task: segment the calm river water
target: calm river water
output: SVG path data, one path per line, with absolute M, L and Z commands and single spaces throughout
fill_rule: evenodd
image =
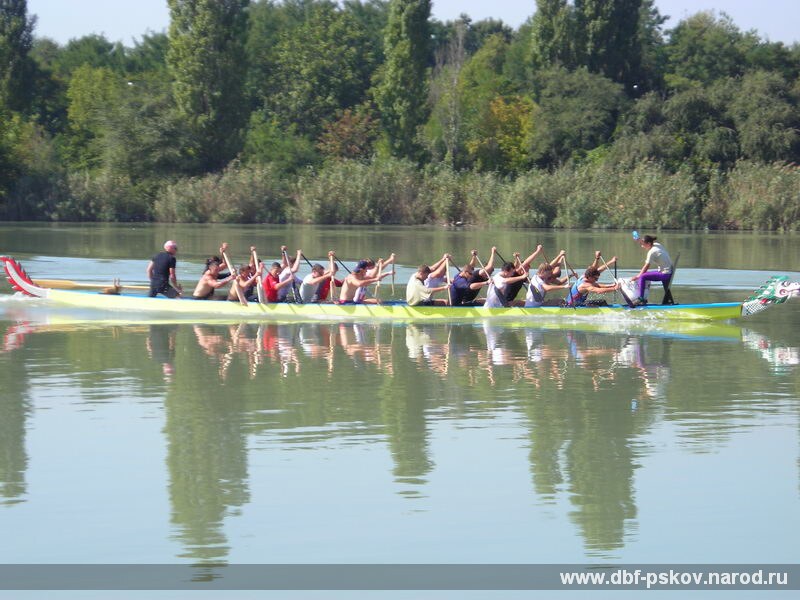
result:
M 631 328 L 623 322 L 584 323 L 563 328 L 513 328 L 494 325 L 256 324 L 151 323 L 140 319 L 97 323 L 89 313 L 57 311 L 14 298 L 6 285 L 0 298 L 0 517 L 0 563 L 797 563 L 800 525 L 800 302 L 786 304 L 739 323 L 676 329 Z M 624 275 L 640 267 L 644 255 L 627 233 L 529 231 L 150 226 L 0 225 L 1 252 L 18 257 L 33 277 L 144 283 L 144 264 L 168 237 L 179 241 L 178 279 L 193 284 L 203 261 L 225 238 L 238 258 L 252 242 L 271 261 L 282 242 L 317 260 L 333 247 L 345 262 L 397 253 L 399 266 L 395 295 L 400 297 L 413 266 L 449 251 L 459 258 L 496 244 L 505 256 L 544 243 L 548 255 L 565 246 L 576 266 L 587 263 L 595 247 L 619 256 Z M 742 299 L 771 274 L 795 272 L 800 240 L 797 236 L 664 234 L 662 239 L 673 254 L 682 253 L 674 290 L 678 302 Z

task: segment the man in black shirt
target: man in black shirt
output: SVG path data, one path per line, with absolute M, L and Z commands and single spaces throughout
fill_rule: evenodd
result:
M 169 298 L 177 298 L 182 292 L 182 288 L 178 283 L 176 277 L 176 260 L 175 255 L 178 249 L 176 242 L 169 240 L 164 245 L 164 250 L 153 257 L 147 267 L 147 275 L 150 280 L 150 289 L 149 296 L 154 297 L 159 294 L 163 294 Z

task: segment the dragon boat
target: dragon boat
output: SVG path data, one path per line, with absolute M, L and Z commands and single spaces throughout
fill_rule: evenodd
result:
M 37 284 L 14 258 L 0 256 L 9 282 L 14 290 L 30 297 L 41 298 L 58 305 L 140 316 L 182 318 L 200 320 L 233 319 L 244 321 L 319 321 L 474 322 L 486 319 L 529 323 L 549 319 L 570 320 L 618 318 L 657 322 L 672 321 L 719 321 L 732 320 L 758 313 L 770 306 L 786 302 L 790 297 L 800 295 L 800 282 L 791 281 L 785 276 L 773 276 L 743 302 L 734 302 L 632 306 L 617 304 L 600 306 L 566 307 L 561 306 L 489 308 L 481 306 L 410 306 L 403 302 L 390 301 L 378 304 L 298 303 L 251 303 L 245 306 L 235 302 L 186 299 L 149 298 L 142 294 L 110 293 L 56 289 Z

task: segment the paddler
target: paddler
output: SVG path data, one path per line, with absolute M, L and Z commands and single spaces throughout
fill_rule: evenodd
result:
M 449 285 L 442 285 L 435 287 L 430 287 L 425 283 L 431 280 L 431 267 L 423 263 L 410 278 L 406 290 L 406 299 L 409 306 L 423 306 L 446 305 L 447 301 L 443 299 L 433 299 L 432 294 L 436 292 L 448 290 Z
M 649 235 L 645 235 L 637 240 L 640 245 L 647 253 L 644 264 L 641 268 L 639 273 L 632 277 L 631 281 L 638 281 L 638 296 L 634 302 L 639 305 L 646 304 L 645 293 L 647 284 L 653 281 L 660 282 L 666 286 L 670 279 L 673 267 L 673 263 L 666 249 L 661 243 L 657 242 L 657 237 Z
M 387 271 L 379 276 L 367 277 L 368 262 L 364 260 L 360 260 L 357 264 L 352 273 L 348 274 L 343 283 L 340 294 L 339 304 L 358 303 L 376 303 L 375 299 L 363 299 L 359 302 L 357 298 L 357 293 L 360 289 L 377 282 L 386 277 L 391 275 L 394 271 Z M 378 260 L 379 271 L 382 266 L 382 262 Z
M 193 298 L 199 300 L 207 300 L 212 299 L 214 295 L 214 291 L 228 284 L 234 279 L 234 275 L 229 275 L 225 278 L 219 279 L 220 265 L 218 261 L 212 260 L 208 262 L 207 267 L 203 274 L 199 280 L 192 295 Z
M 560 272 L 559 263 L 566 253 L 563 249 L 551 262 L 542 262 L 537 271 L 530 279 L 529 285 L 524 304 L 525 307 L 539 307 L 544 305 L 547 292 L 558 289 L 569 289 L 569 277 L 559 278 Z
M 515 279 L 515 281 L 506 285 L 504 294 L 505 296 L 505 302 L 504 306 L 510 306 L 519 305 L 515 301 L 519 292 L 525 284 L 533 260 L 543 251 L 543 247 L 540 243 L 533 252 L 523 261 L 521 261 L 519 252 L 514 252 L 515 275 L 518 276 L 524 275 L 525 277 L 521 279 Z
M 258 268 L 253 264 L 251 258 L 251 263 L 246 265 L 241 265 L 237 276 L 231 287 L 227 299 L 230 301 L 240 301 L 236 288 L 237 286 L 242 293 L 246 302 L 258 302 L 258 297 L 256 287 L 258 281 L 262 274 L 263 268 L 263 263 L 259 262 Z
M 170 240 L 163 244 L 163 251 L 154 256 L 149 263 L 146 269 L 147 276 L 150 281 L 150 286 L 149 297 L 155 297 L 160 294 L 170 298 L 176 298 L 180 296 L 183 290 L 176 278 L 176 254 L 178 249 L 177 242 Z
M 489 279 L 494 269 L 494 262 L 496 255 L 496 247 L 492 247 L 490 257 L 486 264 L 477 269 L 475 267 L 479 260 L 477 250 L 472 250 L 470 259 L 452 281 L 452 285 L 450 289 L 451 305 L 457 306 L 480 304 L 485 300 L 478 300 L 477 297 L 482 287 L 489 285 Z
M 615 263 L 618 258 L 615 256 L 601 266 L 597 266 L 601 260 L 601 255 L 600 251 L 596 251 L 594 260 L 584 273 L 572 286 L 565 300 L 565 305 L 572 307 L 585 306 L 589 293 L 602 294 L 610 293 L 619 289 L 619 283 L 609 284 L 599 284 L 598 280 L 602 272 Z

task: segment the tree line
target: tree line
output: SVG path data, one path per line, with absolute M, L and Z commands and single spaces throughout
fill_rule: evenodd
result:
M 167 33 L 146 33 L 129 47 L 92 34 L 61 44 L 35 35 L 35 21 L 24 0 L 0 0 L 0 217 L 7 220 L 401 224 L 460 222 L 525 227 L 620 227 L 797 230 L 800 219 L 800 46 L 767 41 L 751 31 L 741 31 L 727 15 L 701 11 L 669 27 L 652 0 L 541 0 L 531 3 L 532 16 L 516 30 L 493 18 L 474 22 L 466 15 L 445 23 L 431 18 L 431 0 L 168 0 L 171 21 Z

